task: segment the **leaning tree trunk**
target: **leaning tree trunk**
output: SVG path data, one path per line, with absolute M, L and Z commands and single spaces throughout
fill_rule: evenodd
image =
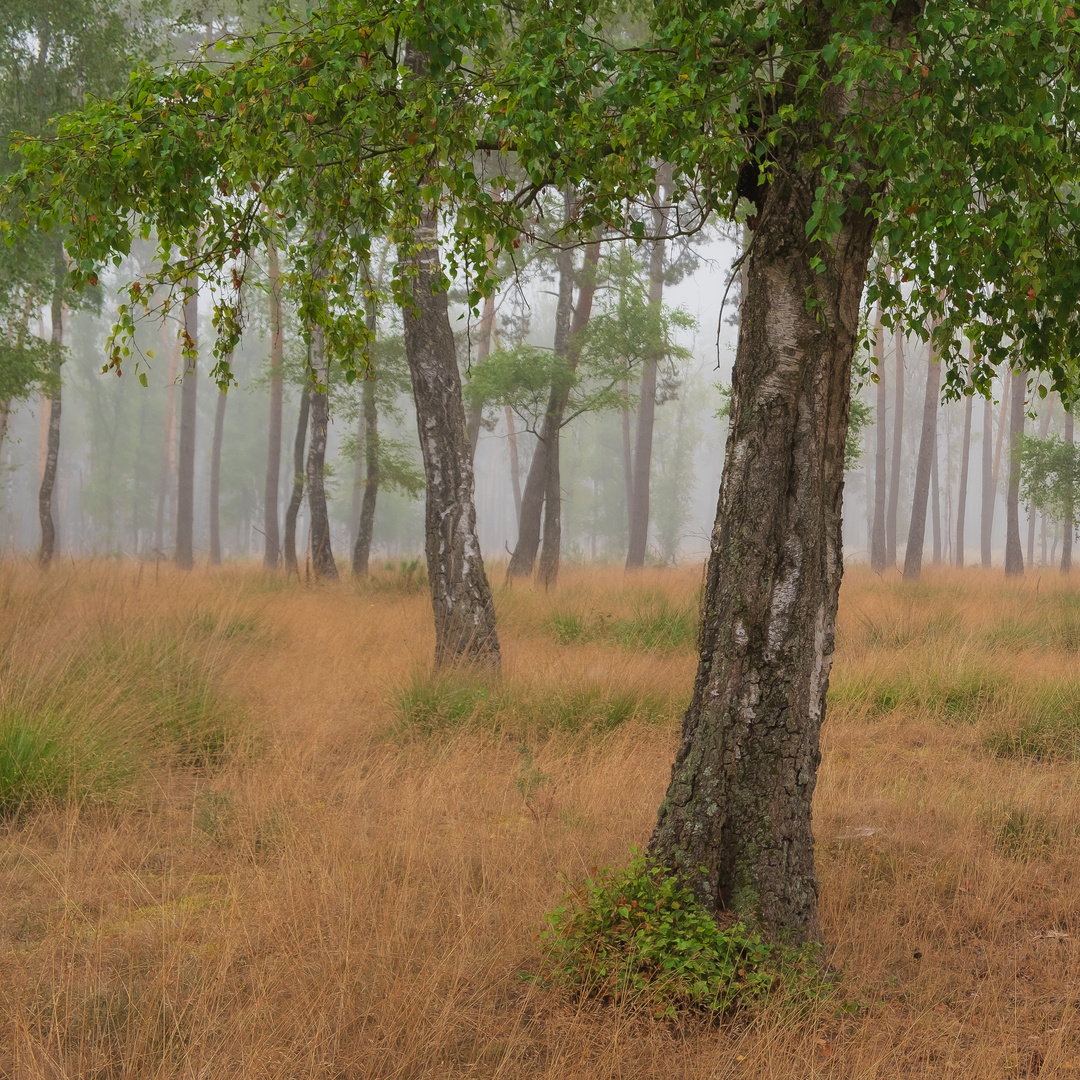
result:
M 963 568 L 965 560 L 965 533 L 970 453 L 970 444 L 974 395 L 969 392 L 965 398 L 965 404 L 961 454 L 956 532 L 955 565 Z M 969 391 L 971 387 L 969 378 Z
M 528 577 L 532 574 L 541 538 L 541 515 L 544 509 L 548 483 L 547 455 L 558 439 L 562 411 L 559 405 L 562 390 L 552 387 L 523 492 L 516 544 L 507 569 L 507 578 Z M 573 249 L 566 248 L 559 253 L 559 291 L 557 305 L 553 351 L 556 356 L 566 358 L 573 314 Z
M 39 552 L 39 567 L 47 569 L 55 554 L 58 543 L 53 504 L 53 494 L 57 472 L 62 401 L 61 388 L 61 372 L 64 316 L 63 293 L 67 273 L 62 246 L 58 245 L 55 260 L 54 286 L 51 308 L 51 342 L 49 410 L 45 460 L 39 491 L 39 518 L 41 530 L 41 544 Z
M 873 523 L 871 529 L 870 555 L 871 569 L 880 574 L 887 564 L 885 527 L 886 513 L 886 464 L 887 456 L 886 433 L 886 392 L 884 358 L 884 342 L 880 304 L 875 321 L 875 333 L 874 352 L 877 377 L 876 396 L 876 444 Z
M 569 394 L 568 386 L 552 397 L 553 408 L 549 414 L 551 437 L 545 457 L 545 490 L 543 543 L 537 574 L 538 579 L 545 588 L 553 588 L 557 582 L 561 557 L 561 492 L 560 459 L 561 435 Z M 581 335 L 590 317 L 595 289 L 595 278 L 599 255 L 599 244 L 593 243 L 586 247 L 577 307 L 574 312 L 566 347 L 566 360 L 570 373 L 575 372 L 580 361 L 582 345 Z
M 180 569 L 189 570 L 194 566 L 194 486 L 197 403 L 198 294 L 198 276 L 193 274 L 187 280 L 187 287 L 193 290 L 183 305 L 183 327 L 182 331 L 184 370 L 181 391 L 181 408 L 177 476 L 177 508 L 175 562 Z
M 899 502 L 900 477 L 902 466 L 902 456 L 905 384 L 904 334 L 902 330 L 897 330 L 895 337 L 895 365 L 893 442 L 891 458 L 889 496 L 886 519 L 885 533 L 886 537 L 886 564 L 895 568 L 897 557 L 897 522 Z
M 329 414 L 328 366 L 324 330 L 316 324 L 311 330 L 311 376 L 316 384 L 311 389 L 311 436 L 306 465 L 308 503 L 311 521 L 310 537 L 312 569 L 317 579 L 337 580 L 338 572 L 331 548 L 330 526 L 325 492 L 324 471 Z
M 940 359 L 931 338 L 920 442 L 916 471 L 913 500 L 903 575 L 904 581 L 917 581 L 921 574 L 926 522 L 926 514 L 931 482 L 932 465 L 936 452 L 937 409 L 940 384 Z
M 405 348 L 412 384 L 426 480 L 425 545 L 435 624 L 435 664 L 441 667 L 468 659 L 498 667 L 500 655 L 491 590 L 485 572 L 476 529 L 472 456 L 468 439 L 454 339 L 438 256 L 436 211 L 423 212 L 411 249 L 399 251 L 403 281 L 408 281 L 409 297 L 403 309 Z
M 1013 372 L 1011 381 L 1010 450 L 1009 456 L 1010 466 L 1007 496 L 1007 529 L 1005 559 L 1005 574 L 1010 577 L 1021 576 L 1025 570 L 1019 525 L 1020 448 L 1020 441 L 1024 428 L 1026 376 L 1019 368 Z
M 288 573 L 298 573 L 298 565 L 295 542 L 297 517 L 302 503 L 304 486 L 305 452 L 310 406 L 310 384 L 305 384 L 301 397 L 297 427 L 294 444 L 293 471 L 293 485 L 290 501 L 286 509 L 284 535 L 284 558 L 285 568 Z
M 870 217 L 849 207 L 869 204 L 869 190 L 853 183 L 842 199 L 846 207 L 834 247 L 808 241 L 805 233 L 820 178 L 804 169 L 793 148 L 772 174 L 750 254 L 747 291 L 742 302 L 725 463 L 702 601 L 698 672 L 667 794 L 649 847 L 653 859 L 683 875 L 709 912 L 731 907 L 756 919 L 765 931 L 798 941 L 820 936 L 811 812 L 834 641 L 835 619 L 842 568 L 841 510 L 852 357 L 859 332 L 860 302 L 874 231 Z
M 630 504 L 628 549 L 625 567 L 628 571 L 644 567 L 650 516 L 650 483 L 659 357 L 654 355 L 645 360 L 640 384 L 633 463 L 632 500 Z M 663 165 L 658 173 L 657 189 L 652 205 L 653 230 L 655 235 L 650 254 L 649 307 L 654 318 L 659 322 L 661 316 L 664 280 L 664 262 L 666 243 L 663 236 L 666 231 L 670 207 L 666 200 L 671 184 L 671 165 Z
M 209 520 L 210 540 L 210 564 L 216 566 L 221 564 L 220 519 L 220 476 L 224 423 L 227 400 L 227 393 L 220 389 L 216 404 L 211 455 Z
M 280 561 L 279 500 L 283 397 L 283 323 L 280 272 L 277 248 L 272 236 L 267 243 L 270 325 L 270 409 L 269 416 L 267 465 L 264 489 L 264 532 L 265 536 L 264 565 L 265 569 L 276 569 Z
M 1073 521 L 1075 512 L 1074 503 L 1074 478 L 1070 477 L 1070 482 L 1067 486 L 1067 493 L 1063 526 L 1061 569 L 1061 574 L 1068 574 L 1071 570 L 1071 557 L 1074 527 Z M 1074 441 L 1074 424 L 1073 415 L 1070 407 L 1065 416 L 1063 439 L 1067 447 L 1072 448 Z

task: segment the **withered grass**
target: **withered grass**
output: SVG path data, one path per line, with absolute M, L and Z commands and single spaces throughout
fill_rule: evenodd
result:
M 853 568 L 847 575 L 815 813 L 827 962 L 843 975 L 836 997 L 798 1010 L 780 1004 L 746 1011 L 712 1028 L 689 1021 L 680 1026 L 586 1002 L 525 977 L 540 970 L 536 933 L 567 887 L 597 866 L 622 864 L 648 838 L 663 794 L 695 668 L 693 642 L 637 630 L 695 607 L 700 571 L 568 571 L 553 595 L 518 585 L 497 595 L 505 666 L 498 715 L 467 707 L 430 726 L 402 724 L 401 696 L 427 679 L 433 644 L 427 598 L 409 585 L 306 587 L 244 567 L 183 575 L 161 568 L 70 562 L 43 576 L 26 564 L 0 566 L 0 714 L 64 700 L 66 712 L 132 750 L 123 780 L 0 823 L 0 1077 L 50 1078 L 612 1078 L 1015 1077 L 1080 1075 L 1080 791 L 1077 768 L 1080 722 L 1080 578 L 1064 583 L 1051 571 L 1007 584 L 999 572 L 927 572 L 916 589 Z M 138 706 L 121 693 L 126 652 L 95 676 L 82 661 L 104 642 L 160 641 L 163 633 L 192 655 L 239 732 L 217 762 L 189 761 L 138 741 Z M 646 714 L 623 711 L 609 723 L 543 722 L 545 711 L 565 709 L 567 687 L 661 703 Z

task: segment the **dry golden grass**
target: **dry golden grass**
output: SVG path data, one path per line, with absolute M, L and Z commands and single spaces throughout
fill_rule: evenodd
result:
M 625 863 L 628 846 L 647 840 L 665 784 L 695 666 L 692 643 L 643 648 L 629 628 L 693 607 L 698 572 L 568 572 L 554 595 L 518 587 L 497 597 L 505 662 L 497 711 L 470 708 L 428 727 L 403 724 L 396 702 L 424 682 L 432 645 L 428 599 L 402 586 L 306 588 L 242 569 L 180 574 L 93 563 L 58 568 L 44 578 L 27 565 L 0 567 L 0 716 L 54 707 L 100 733 L 120 724 L 130 736 L 134 763 L 122 784 L 0 824 L 0 1076 L 29 1080 L 64 1077 L 295 1078 L 458 1077 L 617 1078 L 1003 1077 L 1080 1075 L 1080 909 L 1076 898 L 1080 827 L 1076 749 L 1080 599 L 1053 574 L 1015 584 L 977 571 L 932 574 L 914 591 L 854 570 L 843 587 L 838 655 L 815 812 L 829 961 L 844 973 L 839 997 L 798 1013 L 776 1006 L 743 1013 L 718 1029 L 671 1025 L 592 1004 L 519 977 L 538 968 L 536 931 L 565 888 L 594 866 Z M 208 768 L 138 741 L 140 707 L 120 692 L 128 656 L 168 666 L 178 654 L 212 683 L 213 706 L 238 720 L 224 762 Z M 653 701 L 649 715 L 576 728 L 563 716 L 575 692 Z M 82 659 L 117 641 L 124 647 L 96 676 Z M 518 747 L 529 742 L 533 775 Z

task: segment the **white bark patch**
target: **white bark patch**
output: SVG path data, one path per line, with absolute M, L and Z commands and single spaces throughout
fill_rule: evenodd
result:
M 826 607 L 823 600 L 817 611 L 814 630 L 814 663 L 810 680 L 809 713 L 811 720 L 816 724 L 820 724 L 822 715 L 824 700 L 824 689 L 828 680 L 834 654 L 825 651 L 825 644 L 827 636 L 827 625 Z
M 789 394 L 792 384 L 798 377 L 803 352 L 800 348 L 794 329 L 800 324 L 805 313 L 801 297 L 797 303 L 781 270 L 775 269 L 767 275 L 768 284 L 769 312 L 766 327 L 766 336 L 770 350 L 776 358 L 775 367 L 761 383 L 757 395 L 758 401 L 764 403 Z
M 768 634 L 768 645 L 765 655 L 766 660 L 772 661 L 784 643 L 789 627 L 791 613 L 798 595 L 798 586 L 802 571 L 803 557 L 803 547 L 801 541 L 796 535 L 791 535 L 785 546 L 786 560 L 790 569 L 774 588 L 771 600 Z

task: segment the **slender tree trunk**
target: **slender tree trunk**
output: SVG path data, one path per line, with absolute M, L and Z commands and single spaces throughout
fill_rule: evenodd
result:
M 628 381 L 623 380 L 621 388 L 623 405 L 621 410 L 623 470 L 628 527 L 631 510 L 634 502 L 634 470 L 629 401 L 630 396 Z
M 558 440 L 562 409 L 558 407 L 562 396 L 560 389 L 552 387 L 538 440 L 531 462 L 522 499 L 522 508 L 518 524 L 518 538 L 507 569 L 507 579 L 532 576 L 541 535 L 541 515 L 544 508 L 548 484 L 548 455 Z M 574 258 L 572 249 L 566 248 L 559 253 L 559 289 L 553 350 L 556 356 L 566 358 L 573 311 Z M 568 195 L 567 215 L 570 212 Z
M 787 933 L 793 942 L 820 935 L 811 810 L 834 643 L 835 617 L 842 567 L 841 508 L 852 358 L 859 326 L 858 313 L 874 230 L 870 217 L 846 208 L 834 248 L 807 241 L 806 229 L 820 177 L 805 170 L 794 148 L 783 147 L 759 219 L 749 261 L 748 288 L 741 306 L 725 464 L 702 599 L 698 673 L 670 783 L 650 845 L 652 858 L 682 875 L 709 911 L 732 908 L 756 920 L 768 934 Z M 870 191 L 854 184 L 843 196 L 843 206 L 865 205 Z M 814 272 L 820 258 L 826 272 Z
M 970 454 L 970 444 L 974 395 L 969 392 L 965 399 L 958 498 L 955 550 L 955 565 L 962 568 L 965 563 L 965 533 Z
M 1022 370 L 1018 369 L 1012 373 L 1010 440 L 1010 467 L 1007 498 L 1007 530 L 1005 560 L 1005 574 L 1010 577 L 1021 576 L 1025 570 L 1019 527 L 1020 441 L 1024 428 L 1026 377 Z
M 59 545 L 53 505 L 53 495 L 57 472 L 62 402 L 61 379 L 64 310 L 63 295 L 67 272 L 62 244 L 57 240 L 57 249 L 54 254 L 54 284 L 51 308 L 51 341 L 49 411 L 45 461 L 40 485 L 38 506 L 41 531 L 41 545 L 39 551 L 39 565 L 43 570 L 49 567 Z
M 293 484 L 291 496 L 285 515 L 284 546 L 284 558 L 285 568 L 288 573 L 298 573 L 298 565 L 296 549 L 296 523 L 303 496 L 305 473 L 305 450 L 310 407 L 310 384 L 306 382 L 301 395 L 298 420 L 294 444 L 293 467 Z
M 990 568 L 992 564 L 992 534 L 996 495 L 996 485 L 993 467 L 993 404 L 991 398 L 985 398 L 984 405 L 982 455 L 982 487 L 980 533 L 980 543 L 981 565 L 985 568 Z
M 880 304 L 875 321 L 875 333 L 874 352 L 877 377 L 876 394 L 876 441 L 873 520 L 871 530 L 870 547 L 871 569 L 880 574 L 887 564 L 886 539 L 886 464 L 887 456 L 886 433 L 886 393 L 884 355 L 884 339 Z
M 886 546 L 886 564 L 895 568 L 897 560 L 897 523 L 902 456 L 905 385 L 904 333 L 899 329 L 895 335 L 895 372 L 893 441 L 891 459 L 889 496 L 885 526 Z
M 492 293 L 485 298 L 478 336 L 476 364 L 482 364 L 490 355 L 495 315 L 495 295 Z M 478 403 L 470 406 L 467 415 L 466 429 L 472 453 L 475 455 L 482 420 L 483 406 Z M 487 242 L 487 250 L 489 261 L 494 260 L 494 242 L 490 237 Z
M 942 561 L 942 534 L 941 523 L 939 469 L 939 447 L 937 441 L 937 432 L 935 429 L 935 440 L 934 453 L 931 459 L 931 499 L 933 550 L 933 566 L 939 566 Z
M 220 534 L 220 478 L 223 435 L 227 395 L 225 391 L 219 390 L 216 404 L 211 457 L 209 522 L 210 536 L 210 564 L 215 566 L 220 565 L 222 560 Z
M 374 382 L 367 378 L 362 385 L 362 408 L 364 428 L 364 450 L 365 472 L 363 493 L 352 560 L 352 572 L 355 577 L 366 577 L 368 573 L 376 505 L 380 481 L 378 421 Z
M 179 372 L 180 346 L 175 337 L 169 341 L 164 322 L 161 328 L 162 345 L 168 358 L 167 375 L 167 393 L 164 423 L 164 433 L 156 513 L 154 541 L 156 556 L 163 556 L 165 548 L 165 512 L 169 491 L 174 490 L 176 463 L 176 386 Z
M 1074 484 L 1069 484 L 1063 527 L 1061 570 L 1061 574 L 1069 574 L 1071 570 L 1071 556 L 1074 528 L 1073 522 L 1074 514 L 1074 505 L 1073 500 Z M 1065 417 L 1063 438 L 1066 445 L 1072 448 L 1074 441 L 1074 420 L 1071 408 L 1066 413 Z
M 937 409 L 940 385 L 940 359 L 931 339 L 919 452 L 917 464 L 912 508 L 903 575 L 904 581 L 916 581 L 920 578 L 924 546 L 927 504 L 930 490 L 933 458 L 936 454 L 936 437 Z
M 545 459 L 545 500 L 543 542 L 537 576 L 546 589 L 556 585 L 561 559 L 561 498 L 560 453 L 561 432 L 569 395 L 569 389 L 564 389 L 552 398 L 555 408 L 550 417 L 552 436 Z M 565 348 L 567 365 L 572 374 L 576 370 L 581 356 L 581 334 L 590 317 L 595 288 L 595 273 L 599 255 L 599 244 L 591 244 L 586 247 L 577 307 L 574 311 Z
M 283 323 L 279 261 L 276 245 L 271 234 L 267 244 L 270 320 L 270 402 L 267 465 L 264 493 L 264 531 L 265 535 L 264 564 L 265 569 L 276 569 L 280 561 L 279 502 L 283 397 Z
M 1000 464 L 1010 398 L 1010 377 L 1007 371 L 1002 380 L 1002 399 L 1000 405 L 1000 411 L 998 423 L 996 443 L 993 464 L 993 481 L 996 489 L 1000 473 Z
M 399 253 L 402 277 L 409 282 L 410 298 L 403 311 L 406 356 L 412 382 L 426 481 L 425 529 L 427 562 L 435 625 L 435 661 L 437 668 L 466 660 L 499 666 L 500 654 L 492 597 L 476 533 L 472 455 L 467 436 L 459 370 L 439 263 L 436 212 L 430 209 L 423 214 L 415 234 L 415 249 Z
M 644 564 L 649 529 L 651 468 L 659 356 L 650 356 L 645 360 L 640 385 L 634 453 L 633 496 L 629 513 L 629 537 L 626 570 L 642 568 Z M 652 202 L 652 219 L 655 238 L 651 247 L 650 262 L 649 307 L 658 322 L 661 316 L 664 280 L 664 263 L 666 243 L 662 236 L 666 231 L 670 208 L 667 200 L 671 184 L 671 167 L 665 164 L 658 172 L 657 189 Z
M 509 405 L 504 405 L 504 411 L 508 442 L 511 480 L 515 510 L 515 521 L 520 521 L 522 502 L 522 495 L 520 479 L 520 470 L 516 427 L 513 410 Z
M 182 337 L 184 357 L 184 373 L 181 389 L 181 407 L 177 479 L 177 509 L 175 562 L 180 569 L 189 570 L 194 566 L 194 484 L 197 405 L 198 295 L 198 274 L 187 278 L 187 286 L 194 290 L 184 304 Z
M 1036 522 L 1037 516 L 1030 504 L 1027 509 L 1028 515 L 1027 560 L 1027 569 L 1032 569 L 1034 565 L 1034 553 Z M 1040 418 L 1038 433 L 1039 440 L 1046 440 L 1053 412 L 1054 398 L 1046 399 L 1044 410 Z
M 2 453 L 2 448 L 5 440 L 9 422 L 9 417 L 11 409 L 11 398 L 0 399 L 0 453 Z
M 330 526 L 324 486 L 324 467 L 329 415 L 328 367 L 324 330 L 316 324 L 311 330 L 311 374 L 315 381 L 311 398 L 311 435 L 306 466 L 306 476 L 309 512 L 311 520 L 310 551 L 312 569 L 316 579 L 338 580 L 338 572 L 331 548 Z

